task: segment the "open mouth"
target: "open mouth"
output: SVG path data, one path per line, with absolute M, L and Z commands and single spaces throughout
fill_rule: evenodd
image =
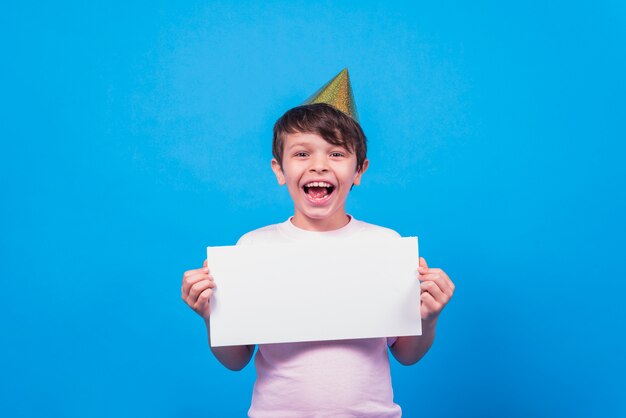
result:
M 315 201 L 319 201 L 324 200 L 330 196 L 333 192 L 335 188 L 332 184 L 325 182 L 309 182 L 303 186 L 304 191 L 308 198 Z

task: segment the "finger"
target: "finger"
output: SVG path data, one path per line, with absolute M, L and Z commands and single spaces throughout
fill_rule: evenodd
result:
M 192 270 L 185 272 L 182 283 L 181 288 L 181 293 L 184 299 L 189 293 L 190 287 L 199 281 L 207 279 L 211 276 L 209 274 L 201 269 L 197 270 Z
M 203 264 L 203 267 L 197 269 L 193 269 L 185 271 L 184 276 L 187 275 L 193 274 L 199 272 L 210 272 L 210 271 L 207 265 L 207 261 L 206 258 Z
M 444 291 L 449 288 L 448 284 L 444 278 L 441 274 L 436 272 L 432 272 L 432 268 L 427 274 L 424 274 L 420 276 L 420 281 L 423 282 L 430 281 L 435 282 L 440 289 Z
M 439 272 L 433 272 L 434 269 L 429 269 L 429 273 L 420 276 L 420 280 L 422 283 L 427 282 L 435 282 L 439 289 L 451 298 L 453 291 L 448 282 L 443 275 Z
M 208 261 L 209 260 L 205 259 L 203 265 L 203 267 L 207 268 L 208 266 Z
M 203 273 L 198 273 L 187 278 L 183 280 L 183 283 L 181 288 L 181 292 L 184 298 L 189 294 L 191 289 L 193 285 L 204 280 L 214 281 L 213 277 L 208 273 L 201 272 Z
M 209 273 L 209 271 L 208 267 L 204 267 L 197 269 L 193 269 L 185 271 L 183 275 L 183 281 L 188 278 L 197 274 L 204 273 Z
M 449 298 L 438 286 L 435 282 L 431 281 L 421 282 L 420 287 L 423 292 L 430 293 L 437 302 L 444 304 L 446 304 Z
M 205 290 L 211 288 L 211 289 L 215 287 L 215 283 L 210 280 L 205 280 L 198 282 L 191 286 L 189 293 L 188 299 L 192 304 L 196 303 L 200 294 Z
M 455 287 L 454 283 L 451 280 L 447 274 L 442 269 L 438 268 L 431 268 L 430 270 L 429 268 L 429 273 L 434 273 L 438 274 L 442 278 L 450 292 L 445 292 L 451 296 L 454 291 Z
M 431 294 L 427 292 L 422 293 L 420 298 L 422 303 L 420 311 L 422 318 L 429 316 L 428 314 L 437 314 L 443 309 L 443 305 L 437 302 Z
M 422 267 L 428 269 L 428 266 L 425 259 L 422 257 L 420 257 L 419 260 L 419 267 Z
M 206 289 L 199 294 L 197 301 L 194 305 L 194 308 L 199 309 L 204 307 L 208 302 L 211 297 L 213 292 L 213 288 L 208 288 L 210 289 Z
M 208 266 L 207 268 L 206 266 L 201 268 L 188 270 L 184 272 L 183 276 L 183 280 L 192 276 L 197 275 L 195 274 L 205 273 L 205 274 L 210 272 Z

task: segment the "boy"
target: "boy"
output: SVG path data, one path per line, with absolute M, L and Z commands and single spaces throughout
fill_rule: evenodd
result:
M 400 417 L 401 409 L 393 400 L 387 346 L 398 361 L 405 365 L 414 364 L 427 352 L 433 342 L 438 315 L 454 293 L 454 285 L 442 269 L 428 268 L 425 259 L 420 258 L 418 270 L 420 274 L 422 336 L 273 344 L 260 344 L 255 359 L 257 374 L 249 417 L 321 416 Z M 395 231 L 356 220 L 345 212 L 345 202 L 352 187 L 360 183 L 369 163 L 366 157 L 366 138 L 357 121 L 347 71 L 345 69 L 304 105 L 287 111 L 276 123 L 274 128 L 272 168 L 280 185 L 286 185 L 294 204 L 294 215 L 287 221 L 247 233 L 239 240 L 238 245 L 250 245 L 344 238 L 359 240 L 399 236 Z M 182 299 L 205 320 L 210 343 L 210 298 L 216 286 L 205 261 L 203 268 L 184 272 L 182 287 Z M 251 359 L 256 346 L 211 347 L 212 352 L 222 364 L 232 370 L 241 370 Z

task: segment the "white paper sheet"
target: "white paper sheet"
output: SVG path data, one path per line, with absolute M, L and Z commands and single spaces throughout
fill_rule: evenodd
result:
M 340 240 L 330 243 L 300 243 L 288 245 L 244 245 L 207 248 L 208 264 L 217 286 L 211 301 L 211 345 L 217 346 L 288 342 L 421 335 L 420 292 L 417 269 L 418 263 L 417 237 L 388 239 L 357 243 L 353 241 L 348 245 Z

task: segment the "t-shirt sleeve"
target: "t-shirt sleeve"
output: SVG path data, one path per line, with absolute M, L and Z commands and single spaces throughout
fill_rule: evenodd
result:
M 249 233 L 247 233 L 240 237 L 236 244 L 237 245 L 248 245 L 252 243 L 252 240 Z

